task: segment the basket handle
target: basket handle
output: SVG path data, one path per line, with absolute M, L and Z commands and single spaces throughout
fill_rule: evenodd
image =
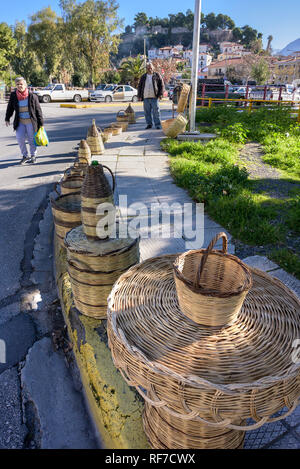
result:
M 212 239 L 210 243 L 202 257 L 198 268 L 197 271 L 194 282 L 194 286 L 197 287 L 200 285 L 200 281 L 203 270 L 208 257 L 217 241 L 222 237 L 223 239 L 223 245 L 222 250 L 223 254 L 227 254 L 227 251 L 228 241 L 226 233 L 222 232 L 220 232 Z
M 110 173 L 112 177 L 113 185 L 112 191 L 114 192 L 115 190 L 115 179 L 114 175 L 109 167 L 105 165 L 102 165 L 102 167 L 108 169 L 108 170 Z
M 124 113 L 124 115 L 126 115 L 126 111 L 124 110 L 120 110 L 117 112 L 117 116 L 119 116 L 120 113 Z
M 103 133 L 101 127 L 96 127 L 99 133 L 102 134 Z

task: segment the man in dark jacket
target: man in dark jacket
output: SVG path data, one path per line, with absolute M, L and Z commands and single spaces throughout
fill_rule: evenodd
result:
M 21 151 L 22 157 L 21 164 L 27 163 L 35 163 L 37 153 L 34 138 L 34 133 L 38 131 L 39 128 L 43 126 L 43 117 L 42 112 L 37 95 L 30 92 L 27 87 L 26 80 L 22 77 L 20 77 L 15 80 L 16 84 L 16 90 L 11 93 L 7 107 L 5 120 L 8 127 L 10 124 L 10 119 L 15 111 L 13 127 L 16 132 L 16 137 Z M 29 142 L 31 156 L 29 159 L 26 144 L 26 135 Z
M 156 130 L 161 128 L 160 112 L 158 100 L 163 97 L 164 89 L 164 84 L 162 79 L 159 73 L 155 72 L 152 63 L 147 63 L 146 68 L 147 72 L 141 78 L 139 82 L 138 89 L 138 100 L 143 101 L 144 107 L 145 119 L 147 124 L 146 129 L 152 128 L 152 116 L 153 114 L 153 119 Z

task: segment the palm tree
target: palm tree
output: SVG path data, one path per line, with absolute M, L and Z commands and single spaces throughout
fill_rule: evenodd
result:
M 130 81 L 133 87 L 137 88 L 140 77 L 145 73 L 145 68 L 144 59 L 140 56 L 142 55 L 138 55 L 136 58 L 130 57 L 125 61 L 123 62 L 121 66 L 121 70 L 125 73 L 126 77 L 126 79 Z

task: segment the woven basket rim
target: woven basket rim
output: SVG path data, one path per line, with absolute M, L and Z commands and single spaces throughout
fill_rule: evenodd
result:
M 184 385 L 190 386 L 197 389 L 212 389 L 230 395 L 239 395 L 251 391 L 255 388 L 260 389 L 272 386 L 279 382 L 295 377 L 299 373 L 300 365 L 300 361 L 292 365 L 290 369 L 281 373 L 276 376 L 266 376 L 257 380 L 250 382 L 224 384 L 220 384 L 194 375 L 186 375 L 182 373 L 179 374 L 164 365 L 148 359 L 136 344 L 132 346 L 129 344 L 121 327 L 117 326 L 116 316 L 118 313 L 113 311 L 111 304 L 115 292 L 118 288 L 120 281 L 125 278 L 130 276 L 134 272 L 143 264 L 151 259 L 145 261 L 132 267 L 125 274 L 121 275 L 113 287 L 108 299 L 107 317 L 111 328 L 114 334 L 132 356 L 136 359 L 137 357 L 148 370 L 163 377 L 167 376 L 180 382 Z M 250 271 L 268 279 L 271 278 L 273 283 L 287 292 L 296 302 L 300 306 L 300 301 L 296 295 L 278 279 L 271 277 L 264 272 L 253 267 L 249 267 Z M 157 256 L 153 259 L 174 259 L 174 255 Z
M 140 240 L 140 236 L 136 237 L 131 244 L 127 246 L 122 249 L 112 251 L 103 255 L 97 254 L 92 253 L 85 250 L 77 250 L 69 246 L 69 245 L 66 238 L 64 243 L 68 250 L 73 253 L 82 254 L 88 257 L 96 257 L 96 258 L 100 257 L 104 257 L 118 254 L 123 253 L 130 249 Z M 104 239 L 96 238 L 100 240 L 98 241 L 105 242 L 112 239 L 108 237 Z
M 201 255 L 206 253 L 206 249 L 201 249 L 199 250 L 191 250 L 181 254 L 176 258 L 173 264 L 173 271 L 177 278 L 181 281 L 193 292 L 198 293 L 202 295 L 214 297 L 225 298 L 238 295 L 245 291 L 247 291 L 251 288 L 252 284 L 252 279 L 251 272 L 248 266 L 235 256 L 227 253 L 225 255 L 222 251 L 216 250 L 212 250 L 209 255 L 222 257 L 235 262 L 243 271 L 245 275 L 245 279 L 243 284 L 237 289 L 230 292 L 226 292 L 222 293 L 215 290 L 211 290 L 200 287 L 202 286 L 195 287 L 193 282 L 185 277 L 179 269 L 178 266 L 179 261 L 193 254 L 201 254 Z

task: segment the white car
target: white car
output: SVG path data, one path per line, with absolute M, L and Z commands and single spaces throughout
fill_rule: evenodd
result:
M 114 101 L 128 101 L 137 102 L 138 100 L 137 93 L 136 89 L 128 85 L 112 85 L 107 87 L 103 90 L 96 90 L 93 92 L 91 92 L 89 98 L 91 102 L 99 102 L 103 101 L 107 103 Z
M 55 84 L 50 84 L 44 88 L 37 90 L 33 92 L 38 96 L 39 101 L 44 103 L 48 103 L 52 101 L 73 101 L 77 103 L 81 102 L 84 99 L 88 99 L 88 90 L 77 89 L 75 88 L 67 89 L 65 85 L 61 83 Z

